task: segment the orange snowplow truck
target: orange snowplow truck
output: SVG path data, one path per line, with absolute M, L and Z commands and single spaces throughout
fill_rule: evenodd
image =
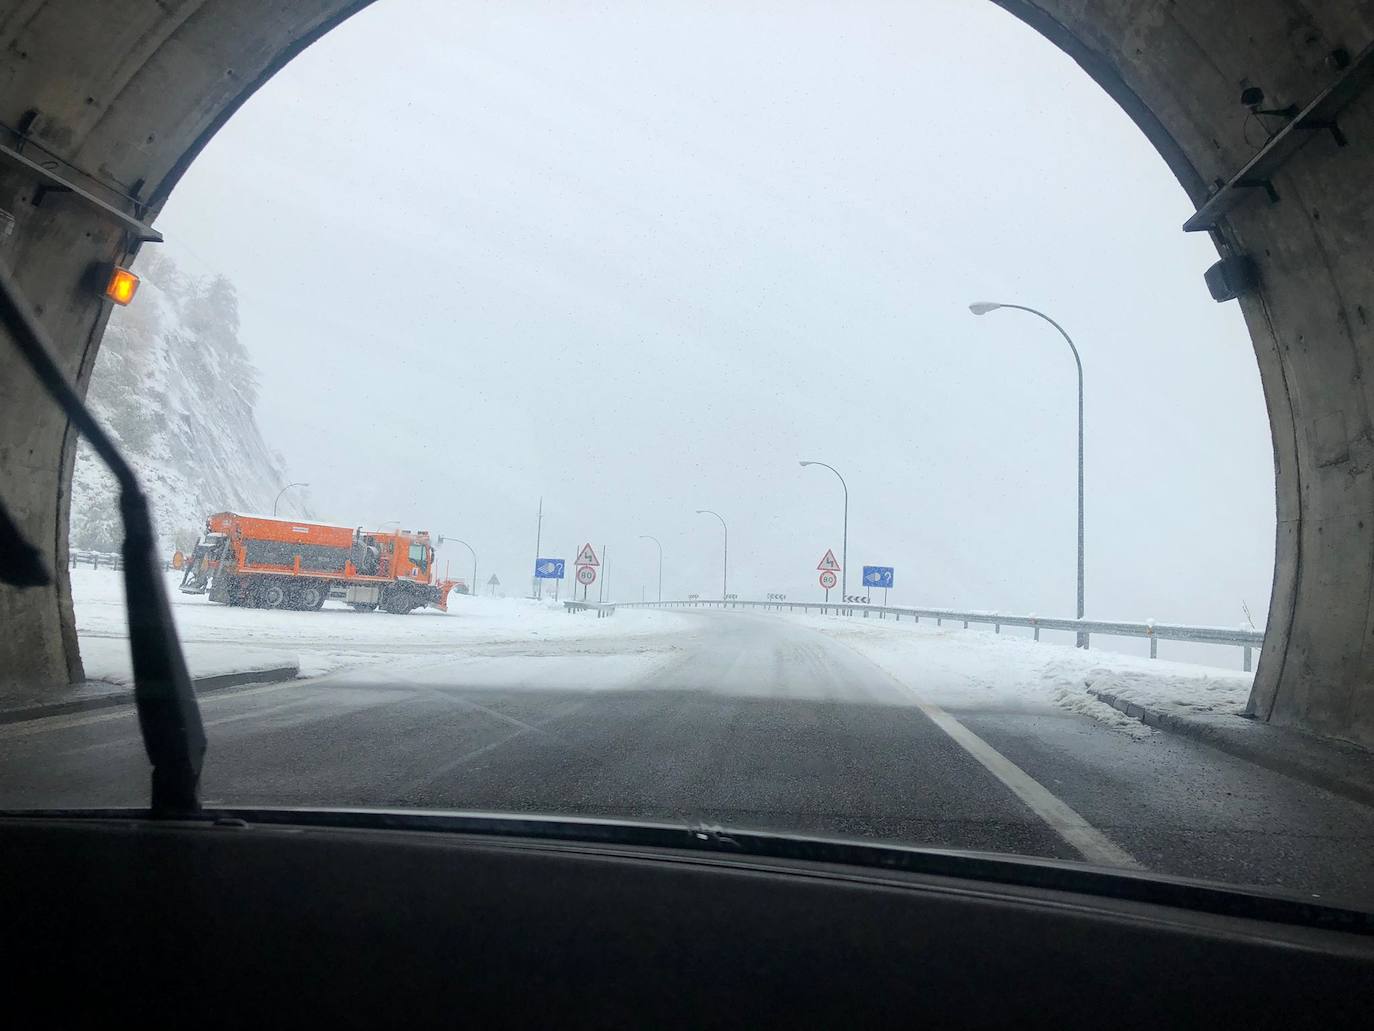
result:
M 210 601 L 231 605 L 286 609 L 319 610 L 332 593 L 359 611 L 381 610 L 400 615 L 427 605 L 447 612 L 447 596 L 457 581 L 435 579 L 433 546 L 426 531 L 372 532 L 328 525 L 224 512 L 208 517 L 205 534 L 188 559 L 180 591 L 190 594 L 208 594 Z

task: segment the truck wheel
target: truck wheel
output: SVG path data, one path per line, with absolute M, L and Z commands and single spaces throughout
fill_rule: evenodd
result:
M 279 609 L 287 607 L 289 599 L 287 590 L 279 584 L 268 584 L 262 588 L 259 594 L 262 606 L 271 609 Z
M 326 596 L 325 590 L 317 586 L 307 586 L 300 589 L 297 607 L 304 610 L 319 610 L 323 606 Z
M 392 594 L 384 600 L 383 606 L 386 611 L 392 614 L 402 615 L 407 614 L 411 611 L 412 605 L 411 600 L 407 594 L 397 592 Z

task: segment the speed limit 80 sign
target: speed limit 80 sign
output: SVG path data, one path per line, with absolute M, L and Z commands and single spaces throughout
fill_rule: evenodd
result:
M 825 570 L 820 573 L 819 579 L 819 583 L 821 587 L 827 590 L 833 589 L 837 584 L 837 578 L 835 573 L 830 570 Z
M 576 577 L 578 582 L 585 585 L 589 585 L 596 580 L 596 570 L 593 566 L 582 565 L 577 568 Z

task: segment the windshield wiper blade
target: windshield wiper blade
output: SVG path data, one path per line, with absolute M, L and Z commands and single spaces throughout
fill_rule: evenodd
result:
M 7 268 L 0 265 L 0 317 L 23 358 L 44 389 L 106 464 L 120 486 L 120 505 L 125 535 L 122 550 L 136 708 L 146 752 L 153 768 L 151 810 L 158 815 L 177 815 L 199 811 L 198 786 L 206 745 L 201 716 L 172 618 L 163 580 L 156 559 L 156 543 L 147 501 L 135 474 L 57 364 L 50 341 Z M 15 530 L 16 548 L 30 547 Z

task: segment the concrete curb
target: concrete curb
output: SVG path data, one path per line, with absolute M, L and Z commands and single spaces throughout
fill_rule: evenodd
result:
M 78 699 L 40 704 L 0 711 L 0 725 L 12 724 L 43 718 L 132 704 L 134 700 L 134 691 L 130 688 Z M 193 678 L 193 686 L 197 695 L 252 684 L 271 683 L 295 679 L 299 674 L 299 664 Z
M 1108 692 L 1088 687 L 1088 693 L 1121 712 L 1150 726 L 1199 741 L 1228 754 L 1360 803 L 1374 806 L 1374 754 L 1349 743 L 1327 739 L 1250 720 L 1239 715 L 1201 716 L 1162 712 Z

